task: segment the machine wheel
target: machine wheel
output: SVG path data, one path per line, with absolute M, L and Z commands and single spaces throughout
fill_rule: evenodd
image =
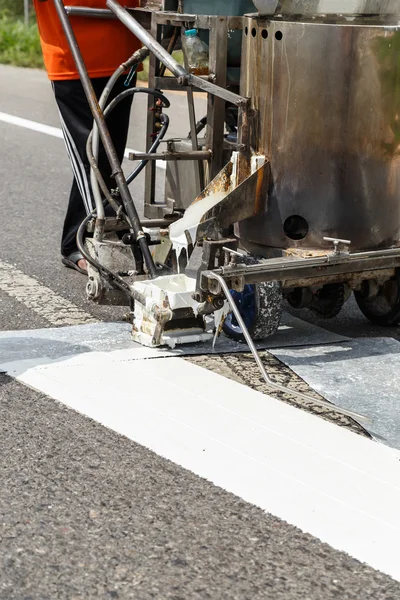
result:
M 368 282 L 364 282 L 363 289 L 358 292 L 354 292 L 356 301 L 361 311 L 369 321 L 375 324 L 383 326 L 392 326 L 397 325 L 400 321 L 400 275 L 398 271 L 396 277 L 386 282 L 378 288 L 378 293 L 370 295 L 370 287 Z
M 325 284 L 321 289 L 316 292 L 308 309 L 320 317 L 326 319 L 330 319 L 336 317 L 340 312 L 345 302 L 345 289 L 343 284 L 339 283 Z
M 253 339 L 258 340 L 263 339 L 273 334 L 278 330 L 282 314 L 283 297 L 281 287 L 278 282 L 267 282 L 254 285 L 246 285 L 242 293 L 231 290 L 231 294 L 239 309 L 242 317 Z M 241 341 L 244 339 L 242 330 L 232 312 L 226 318 L 223 327 L 224 333 L 229 337 L 237 341 Z

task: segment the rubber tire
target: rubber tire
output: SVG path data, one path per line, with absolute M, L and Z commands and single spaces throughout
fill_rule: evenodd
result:
M 372 323 L 380 326 L 387 327 L 394 326 L 400 323 L 400 277 L 399 272 L 396 274 L 397 292 L 395 295 L 395 300 L 390 305 L 388 302 L 379 292 L 377 296 L 371 298 L 365 297 L 362 292 L 354 292 L 355 299 L 359 308 L 366 318 Z M 384 307 L 384 302 L 389 309 L 386 313 L 382 310 Z M 376 310 L 380 308 L 382 309 L 380 311 Z
M 279 327 L 283 310 L 283 296 L 281 286 L 278 282 L 266 282 L 255 285 L 256 312 L 256 316 L 252 324 L 249 328 L 249 332 L 253 340 L 262 340 L 276 333 Z M 240 331 L 236 332 L 231 329 L 224 323 L 223 328 L 224 333 L 230 338 L 236 341 L 244 341 L 244 336 Z
M 321 299 L 317 295 L 308 308 L 311 312 L 320 318 L 328 320 L 334 318 L 340 314 L 345 302 L 345 293 L 343 284 L 334 284 L 326 284 L 319 292 L 321 294 L 328 294 L 326 297 L 323 295 Z M 329 295 L 331 291 L 333 295 Z

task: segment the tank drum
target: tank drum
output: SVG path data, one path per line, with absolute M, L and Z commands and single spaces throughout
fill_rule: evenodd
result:
M 327 248 L 324 236 L 352 240 L 351 250 L 376 249 L 400 245 L 400 26 L 356 23 L 344 21 L 336 24 L 312 21 L 268 20 L 252 16 L 247 18 L 243 42 L 242 95 L 253 98 L 257 116 L 253 139 L 254 148 L 268 156 L 271 164 L 271 179 L 266 214 L 240 223 L 236 232 L 245 241 L 263 246 L 282 248 L 294 247 L 320 249 Z

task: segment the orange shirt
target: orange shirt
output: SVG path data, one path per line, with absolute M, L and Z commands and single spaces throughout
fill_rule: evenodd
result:
M 127 60 L 141 45 L 129 30 L 118 20 L 110 20 L 82 17 L 69 17 L 90 77 L 109 77 L 121 63 Z M 77 70 L 55 8 L 53 0 L 44 1 L 34 0 L 45 65 L 50 80 L 70 80 L 79 78 Z M 69 0 L 64 3 L 71 6 L 83 6 L 93 8 L 106 8 L 106 0 Z M 139 0 L 124 0 L 122 5 L 134 8 L 139 5 Z

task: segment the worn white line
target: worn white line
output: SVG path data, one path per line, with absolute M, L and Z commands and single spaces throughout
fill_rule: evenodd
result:
M 20 381 L 45 393 L 59 401 L 255 505 L 367 564 L 400 580 L 400 464 L 398 454 L 389 449 L 216 374 L 177 358 L 162 358 L 154 360 L 122 360 L 129 351 L 84 353 L 76 364 L 76 357 L 55 359 L 39 365 L 24 360 L 1 366 Z
M 6 113 L 0 111 L 0 121 L 37 132 L 60 139 L 63 139 L 63 134 L 62 129 L 34 121 L 19 117 Z M 129 158 L 129 153 L 137 153 L 141 151 L 135 150 L 127 147 L 125 153 L 125 158 Z M 166 166 L 163 162 L 157 163 L 157 167 L 165 170 Z
M 63 139 L 63 134 L 61 129 L 51 126 L 12 115 L 6 113 L 0 112 L 0 121 L 20 127 L 28 129 L 61 139 Z
M 76 325 L 97 321 L 94 317 L 79 308 L 71 302 L 60 296 L 50 289 L 40 284 L 37 280 L 32 277 L 28 276 L 14 266 L 0 260 L 0 290 L 24 305 L 29 309 L 36 313 L 53 325 L 59 326 L 64 325 Z

